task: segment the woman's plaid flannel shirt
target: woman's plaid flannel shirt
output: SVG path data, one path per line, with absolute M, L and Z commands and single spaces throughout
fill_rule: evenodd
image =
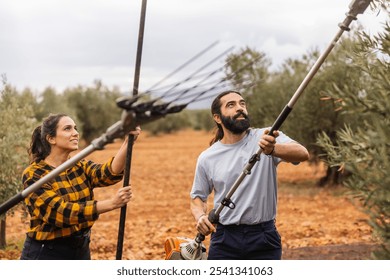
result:
M 80 161 L 72 167 L 63 172 L 50 182 L 45 184 L 36 191 L 24 199 L 31 217 L 30 223 L 30 227 L 27 233 L 29 237 L 39 240 L 50 240 L 55 238 L 64 237 L 81 230 L 90 228 L 98 218 L 98 215 L 94 198 L 93 188 L 98 187 L 105 187 L 119 182 L 122 178 L 124 174 L 112 174 L 111 167 L 113 157 L 106 164 L 97 164 L 91 161 L 84 160 Z M 28 187 L 53 170 L 53 168 L 43 161 L 39 161 L 32 164 L 24 170 L 22 179 L 24 188 Z

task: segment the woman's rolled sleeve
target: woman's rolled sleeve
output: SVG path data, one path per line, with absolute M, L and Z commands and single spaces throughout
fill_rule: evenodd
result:
M 85 161 L 82 163 L 86 165 L 86 172 L 91 179 L 91 181 L 94 187 L 103 187 L 115 184 L 122 180 L 123 176 L 123 172 L 119 173 L 114 173 L 111 168 L 114 157 L 112 157 L 109 161 L 103 164 L 98 164 L 94 163 L 91 161 Z

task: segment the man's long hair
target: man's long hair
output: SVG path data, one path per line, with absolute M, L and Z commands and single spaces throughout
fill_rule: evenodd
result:
M 220 99 L 224 96 L 230 93 L 235 93 L 241 96 L 243 95 L 239 92 L 234 90 L 228 90 L 219 94 L 213 101 L 211 107 L 211 113 L 213 117 L 215 113 L 221 116 L 221 107 L 222 105 Z M 214 138 L 209 142 L 210 146 L 216 142 L 222 139 L 224 135 L 223 129 L 221 125 L 217 123 L 216 122 L 215 134 Z

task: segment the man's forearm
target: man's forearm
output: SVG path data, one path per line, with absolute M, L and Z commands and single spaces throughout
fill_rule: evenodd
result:
M 275 146 L 274 150 L 273 155 L 282 159 L 285 161 L 290 162 L 301 162 L 305 161 L 309 159 L 309 154 L 306 148 L 303 146 L 297 143 L 292 143 L 282 144 L 276 143 Z
M 193 216 L 196 221 L 198 221 L 201 216 L 206 215 L 207 215 L 207 204 L 197 197 L 197 198 L 191 200 L 191 211 Z

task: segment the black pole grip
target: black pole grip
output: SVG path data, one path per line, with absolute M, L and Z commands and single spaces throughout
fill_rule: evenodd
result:
M 12 197 L 2 204 L 0 206 L 0 215 L 4 214 L 5 213 L 14 206 L 18 204 L 19 202 L 23 201 L 24 198 L 21 192 Z
M 216 214 L 216 210 L 214 209 L 213 209 L 209 212 L 208 219 L 212 224 L 215 224 L 219 222 L 219 215 Z M 205 235 L 198 233 L 195 239 L 195 241 L 199 243 L 205 240 Z
M 289 114 L 292 110 L 292 108 L 287 105 L 286 105 L 275 121 L 271 128 L 270 133 L 269 131 L 268 135 L 273 135 L 273 133 L 275 130 L 279 130 L 279 129 L 283 123 L 286 119 Z
M 205 236 L 203 234 L 199 233 L 198 233 L 195 239 L 196 242 L 199 243 L 200 243 L 205 240 Z
M 216 210 L 214 209 L 212 209 L 209 213 L 208 217 L 209 221 L 213 224 L 217 224 L 219 221 L 219 216 L 220 215 L 216 214 Z

